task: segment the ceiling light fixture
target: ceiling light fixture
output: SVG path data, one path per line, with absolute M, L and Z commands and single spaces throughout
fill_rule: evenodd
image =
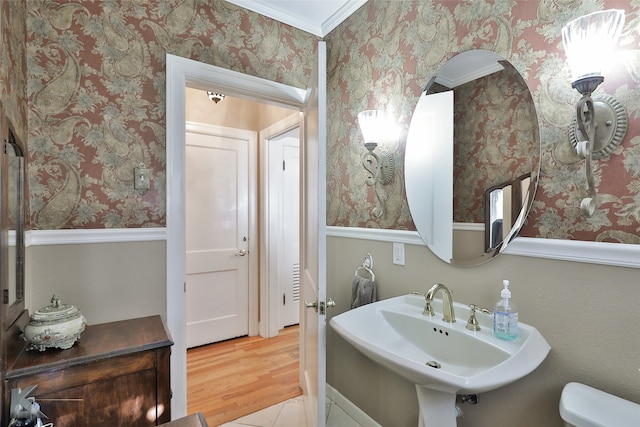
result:
M 221 93 L 217 93 L 212 91 L 207 91 L 208 96 L 210 100 L 217 104 L 225 98 L 225 95 Z

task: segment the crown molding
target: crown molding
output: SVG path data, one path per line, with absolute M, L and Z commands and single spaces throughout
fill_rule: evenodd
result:
M 227 0 L 228 2 L 284 23 L 312 34 L 320 37 L 324 37 L 364 4 L 368 0 L 344 0 L 340 2 L 334 1 L 325 1 L 305 2 L 304 14 L 297 12 L 287 7 L 292 1 L 239 0 Z M 332 3 L 337 5 L 329 16 L 325 18 L 323 14 L 317 14 L 317 7 L 330 8 Z M 316 3 L 314 8 L 312 3 Z

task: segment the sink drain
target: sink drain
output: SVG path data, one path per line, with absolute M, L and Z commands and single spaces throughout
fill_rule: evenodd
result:
M 430 361 L 426 362 L 426 365 L 430 367 L 438 369 L 442 367 L 441 366 L 438 362 L 431 360 L 433 361 Z

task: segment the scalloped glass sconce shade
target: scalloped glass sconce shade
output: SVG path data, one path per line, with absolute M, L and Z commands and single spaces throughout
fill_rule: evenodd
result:
M 586 15 L 569 22 L 562 29 L 563 44 L 572 73 L 573 82 L 587 77 L 598 76 L 603 76 L 603 67 L 610 64 L 612 54 L 622 30 L 625 19 L 625 14 L 623 10 L 611 9 Z
M 370 151 L 376 148 L 380 140 L 386 131 L 385 122 L 386 121 L 384 113 L 379 110 L 366 110 L 358 113 L 358 122 L 364 138 L 364 146 Z

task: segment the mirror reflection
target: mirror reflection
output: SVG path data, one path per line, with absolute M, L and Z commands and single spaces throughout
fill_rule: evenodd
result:
M 24 222 L 25 218 L 24 209 L 24 150 L 9 125 L 4 143 L 5 159 L 5 172 L 7 199 L 6 207 L 8 234 L 8 280 L 3 297 L 4 303 L 10 307 L 6 312 L 8 317 L 6 325 L 11 325 L 17 316 L 22 311 L 24 286 L 24 261 L 25 257 L 24 240 Z
M 487 253 L 498 248 L 504 241 L 508 241 L 509 235 L 519 220 L 522 206 L 526 203 L 526 199 L 531 183 L 531 174 L 527 173 L 513 181 L 503 183 L 488 189 L 485 194 L 485 249 Z
M 448 61 L 430 80 L 415 109 L 408 133 L 405 157 L 405 177 L 408 202 L 416 228 L 427 245 L 439 258 L 454 265 L 478 265 L 491 259 L 504 250 L 523 225 L 534 195 L 540 161 L 539 129 L 533 100 L 526 84 L 515 68 L 501 56 L 489 51 L 477 50 L 462 53 Z

